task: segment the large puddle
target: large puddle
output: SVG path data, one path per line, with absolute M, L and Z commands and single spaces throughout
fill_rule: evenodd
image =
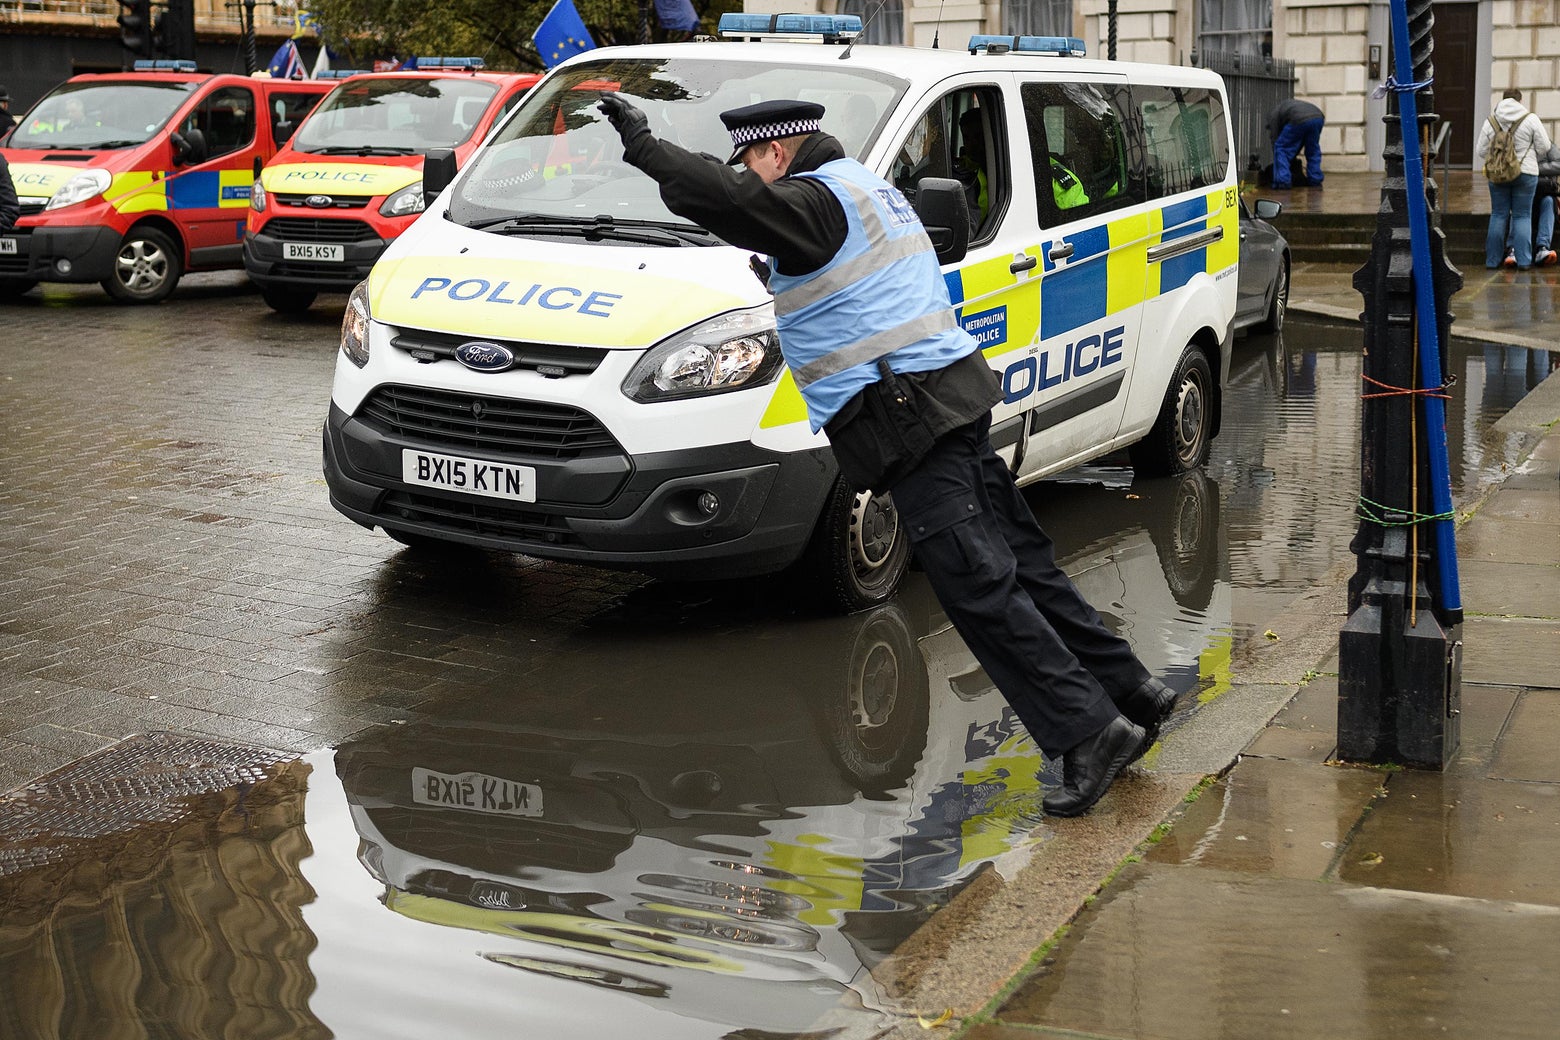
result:
M 981 869 L 1012 870 L 1049 834 L 1038 814 L 1041 756 L 940 614 L 918 575 L 895 603 L 848 618 L 822 619 L 763 607 L 751 593 L 647 584 L 536 651 L 526 667 L 439 700 L 434 710 L 298 762 L 257 755 L 220 783 L 179 788 L 194 763 L 220 777 L 211 748 L 154 740 L 110 768 L 86 759 L 8 813 L 0 891 L 0 1035 L 23 1037 L 326 1037 L 767 1038 L 867 1031 L 882 1024 L 893 996 L 886 958 Z M 1029 496 L 1082 590 L 1155 672 L 1183 692 L 1227 686 L 1232 645 L 1296 593 L 1348 563 L 1358 476 L 1358 330 L 1293 323 L 1284 341 L 1239 341 L 1223 431 L 1206 474 L 1134 482 L 1130 470 L 1101 465 L 1034 488 Z M 1451 368 L 1462 384 L 1448 412 L 1454 485 L 1465 491 L 1498 474 L 1516 449 L 1489 426 L 1556 364 L 1557 355 L 1456 343 Z M 412 630 L 419 609 L 460 609 L 389 582 L 383 594 Z M 502 624 L 474 626 L 469 649 L 506 644 Z M 1181 724 L 1201 702 L 1183 697 Z

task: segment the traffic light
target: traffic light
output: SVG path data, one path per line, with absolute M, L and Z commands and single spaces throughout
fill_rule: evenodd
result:
M 150 0 L 118 0 L 122 10 L 117 20 L 121 30 L 121 42 L 123 47 L 136 57 L 152 57 L 152 45 L 151 4 Z
M 153 41 L 157 54 L 166 58 L 196 59 L 195 46 L 194 5 L 193 0 L 167 0 L 163 10 L 156 17 L 153 29 Z

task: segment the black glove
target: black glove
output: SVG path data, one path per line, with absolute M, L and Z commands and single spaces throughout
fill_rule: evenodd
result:
M 642 111 L 617 93 L 603 93 L 598 106 L 619 135 L 625 150 L 639 137 L 650 132 L 647 118 Z

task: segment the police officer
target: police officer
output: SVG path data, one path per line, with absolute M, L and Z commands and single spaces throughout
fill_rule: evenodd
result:
M 8 163 L 4 155 L 0 153 L 0 232 L 13 228 L 20 214 L 19 202 L 9 170 Z
M 667 207 L 736 246 L 769 256 L 781 349 L 805 401 L 812 428 L 826 430 L 843 475 L 858 489 L 890 489 L 917 556 L 949 618 L 1048 758 L 1062 757 L 1063 784 L 1043 798 L 1051 815 L 1074 816 L 1091 809 L 1125 766 L 1143 753 L 1172 707 L 1175 694 L 1148 673 L 1124 641 L 1109 632 L 1054 561 L 1053 549 L 989 441 L 990 409 L 1002 396 L 994 374 L 955 317 L 932 245 L 904 195 L 845 154 L 838 140 L 820 131 L 822 105 L 774 100 L 721 113 L 735 149 L 726 163 L 655 138 L 643 113 L 620 95 L 608 94 L 600 104 L 623 141 L 626 159 L 658 182 Z
M 2 140 L 16 124 L 16 120 L 10 111 L 11 97 L 7 87 L 0 85 L 0 140 Z

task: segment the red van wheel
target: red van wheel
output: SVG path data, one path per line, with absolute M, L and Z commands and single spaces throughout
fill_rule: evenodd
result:
M 159 302 L 171 294 L 182 274 L 182 262 L 179 249 L 167 235 L 152 226 L 133 228 L 122 241 L 116 255 L 112 274 L 100 283 L 108 293 L 121 302 L 145 304 Z

